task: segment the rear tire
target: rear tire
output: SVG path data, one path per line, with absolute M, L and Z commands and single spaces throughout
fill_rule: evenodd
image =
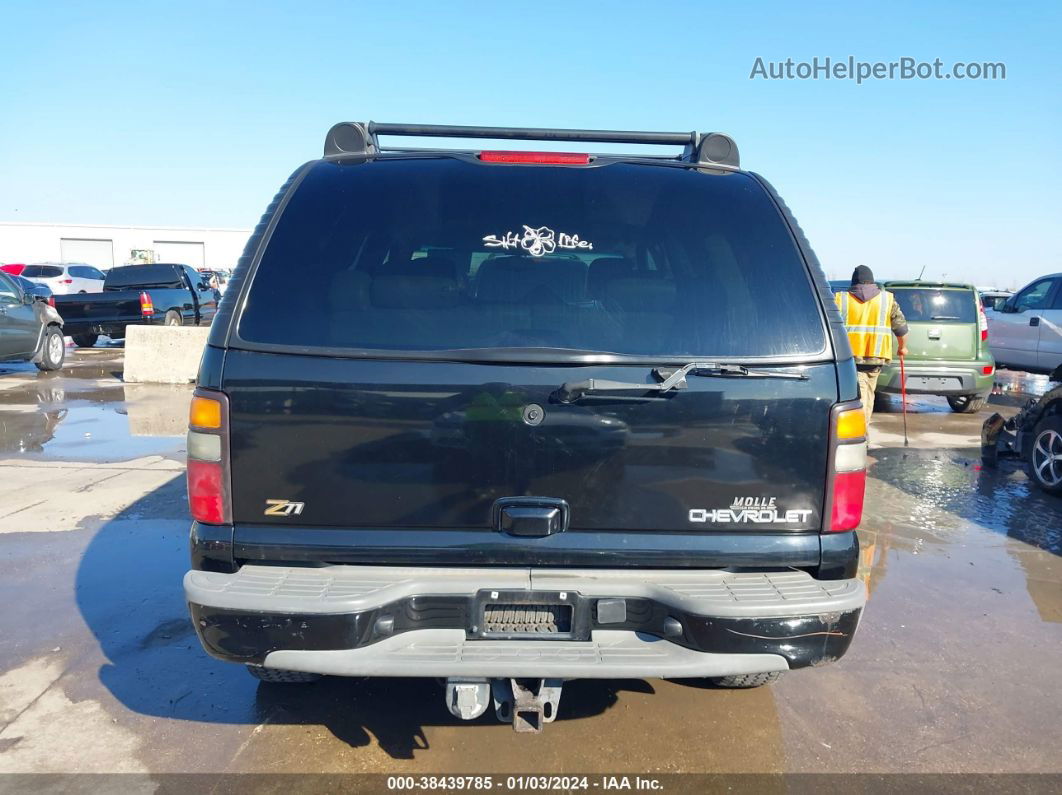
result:
M 271 683 L 310 683 L 318 680 L 323 676 L 319 674 L 278 669 L 268 668 L 261 666 L 248 664 L 246 667 L 251 676 L 261 681 Z
M 740 689 L 745 689 L 758 687 L 775 682 L 781 677 L 783 672 L 779 671 L 773 672 L 715 677 L 710 678 L 711 682 L 718 687 Z
M 981 410 L 985 405 L 987 401 L 987 396 L 979 395 L 965 395 L 963 396 L 948 396 L 947 400 L 952 410 L 958 413 L 975 413 Z
M 1026 461 L 1026 472 L 1032 481 L 1043 490 L 1054 495 L 1062 495 L 1062 415 L 1043 418 L 1036 425 L 1032 435 L 1032 441 Z
M 169 326 L 182 326 L 182 318 L 179 312 L 175 310 L 168 310 L 165 316 L 164 325 Z
M 57 326 L 47 326 L 42 339 L 39 360 L 34 363 L 42 371 L 54 371 L 62 368 L 65 357 L 65 344 L 63 334 Z
M 98 334 L 88 333 L 90 334 L 85 334 L 73 335 L 72 338 L 75 344 L 80 348 L 90 348 L 94 346 L 98 340 L 99 336 Z

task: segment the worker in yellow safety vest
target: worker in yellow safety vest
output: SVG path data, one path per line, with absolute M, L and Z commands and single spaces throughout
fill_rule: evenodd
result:
M 893 294 L 877 287 L 871 268 L 861 265 L 854 270 L 849 291 L 835 293 L 835 300 L 846 328 L 850 345 L 856 362 L 860 393 L 868 425 L 873 411 L 875 389 L 883 365 L 892 360 L 894 351 L 894 334 L 896 338 L 896 350 L 900 356 L 906 355 L 905 338 L 908 332 L 907 322 Z

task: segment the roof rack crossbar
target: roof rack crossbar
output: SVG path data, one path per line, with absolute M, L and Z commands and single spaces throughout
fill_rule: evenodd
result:
M 537 128 L 410 124 L 381 123 L 369 122 L 368 129 L 371 135 L 471 138 L 580 142 L 635 143 L 685 146 L 695 144 L 697 132 L 662 132 Z
M 378 139 L 379 135 L 398 136 L 580 142 L 625 143 L 660 145 L 675 145 L 685 147 L 681 159 L 704 165 L 739 166 L 738 150 L 733 140 L 721 133 L 673 132 L 532 128 L 384 123 L 343 122 L 333 126 L 326 137 L 324 156 L 365 156 L 377 153 L 381 150 Z

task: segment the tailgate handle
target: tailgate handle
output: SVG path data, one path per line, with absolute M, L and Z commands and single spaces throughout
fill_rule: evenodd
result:
M 565 531 L 568 526 L 570 511 L 568 503 L 563 499 L 539 497 L 509 497 L 496 500 L 492 508 L 492 525 L 495 530 L 516 536 L 529 537 L 543 537 Z

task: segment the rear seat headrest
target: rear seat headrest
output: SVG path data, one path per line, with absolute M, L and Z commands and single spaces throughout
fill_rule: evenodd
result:
M 388 267 L 382 272 L 388 275 L 399 275 L 428 276 L 453 279 L 458 275 L 455 261 L 447 257 L 439 255 L 429 255 L 429 256 L 411 259 L 407 262 L 398 264 L 394 267 Z
M 489 259 L 481 263 L 476 280 L 476 296 L 479 301 L 490 303 L 521 303 L 540 295 L 551 294 L 561 301 L 578 301 L 585 297 L 587 266 L 577 259 L 519 257 L 509 256 Z
M 613 304 L 626 311 L 636 311 L 657 312 L 671 310 L 676 306 L 677 290 L 674 282 L 648 277 L 622 277 L 609 280 L 605 287 L 605 304 Z
M 588 293 L 592 296 L 598 298 L 603 297 L 606 284 L 613 279 L 633 275 L 636 267 L 631 260 L 620 257 L 600 257 L 591 262 L 588 273 Z
M 458 285 L 454 279 L 431 276 L 391 275 L 381 275 L 372 280 L 371 293 L 372 305 L 381 308 L 407 308 L 424 309 L 454 307 L 461 301 Z
M 371 278 L 365 272 L 353 270 L 340 271 L 333 279 L 331 289 L 328 294 L 328 299 L 332 306 L 339 309 L 363 308 L 369 306 L 369 293 Z

